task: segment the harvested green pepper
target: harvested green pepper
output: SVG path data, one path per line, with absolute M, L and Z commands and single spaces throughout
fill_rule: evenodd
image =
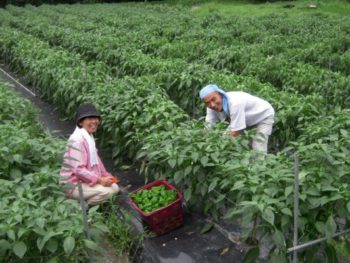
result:
M 130 194 L 130 195 L 132 199 L 138 206 L 142 211 L 147 212 L 151 212 L 160 208 L 166 206 L 174 201 L 178 198 L 176 191 L 167 189 L 164 185 L 159 185 L 161 186 L 153 186 L 152 188 L 148 189 L 143 189 L 135 193 Z

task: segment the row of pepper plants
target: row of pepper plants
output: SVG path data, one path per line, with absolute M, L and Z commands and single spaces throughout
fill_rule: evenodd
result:
M 96 59 L 105 61 L 113 68 L 115 66 L 120 66 L 119 75 L 123 76 L 127 74 L 137 75 L 142 74 L 157 74 L 162 81 L 164 89 L 173 94 L 172 90 L 182 90 L 176 93 L 177 97 L 169 96 L 178 104 L 188 112 L 195 112 L 203 111 L 202 105 L 200 106 L 197 98 L 193 99 L 202 83 L 215 81 L 221 83 L 225 86 L 235 86 L 236 83 L 243 82 L 241 86 L 244 90 L 247 87 L 253 87 L 253 89 L 247 90 L 257 93 L 263 97 L 270 97 L 274 106 L 281 115 L 281 119 L 277 121 L 276 126 L 280 128 L 276 130 L 275 138 L 279 138 L 274 144 L 278 148 L 283 147 L 288 141 L 297 137 L 299 133 L 297 131 L 309 126 L 311 119 L 320 116 L 321 105 L 327 103 L 318 95 L 307 96 L 306 98 L 300 98 L 296 95 L 289 95 L 283 92 L 276 92 L 275 88 L 262 85 L 255 81 L 249 78 L 238 78 L 235 76 L 229 77 L 218 73 L 206 66 L 196 65 L 187 66 L 184 62 L 164 61 L 158 61 L 144 55 L 138 56 L 132 53 L 120 59 L 116 60 L 114 54 L 102 52 L 110 45 L 117 45 L 119 39 L 115 39 L 109 36 L 103 45 L 93 41 L 95 34 L 83 35 L 88 37 L 82 37 L 82 33 L 76 32 L 70 35 L 66 33 L 66 29 L 57 27 L 51 28 L 44 27 L 49 25 L 40 20 L 35 24 L 28 24 L 20 20 L 15 21 L 11 20 L 11 23 L 21 24 L 24 30 L 41 37 L 55 45 L 59 44 L 73 51 L 76 50 L 90 61 Z M 311 117 L 304 117 L 299 125 L 299 112 L 310 113 Z M 286 104 L 299 106 L 293 107 L 286 110 L 284 105 Z M 129 68 L 131 70 L 125 70 L 125 64 Z M 279 134 L 278 131 L 288 131 Z M 192 93 L 188 95 L 188 89 Z M 136 62 L 130 64 L 131 60 Z M 113 60 L 113 64 L 108 63 Z M 323 113 L 329 113 L 323 110 Z M 30 17 L 32 17 L 31 13 L 29 12 Z
M 260 81 L 270 83 L 283 90 L 287 90 L 303 94 L 316 93 L 322 95 L 327 98 L 326 105 L 336 103 L 344 106 L 348 105 L 347 96 L 348 92 L 346 87 L 349 80 L 347 77 L 337 73 L 329 73 L 328 71 L 320 69 L 311 65 L 307 65 L 297 62 L 291 63 L 288 57 L 281 56 L 267 57 L 257 56 L 259 50 L 253 50 L 253 53 L 249 52 L 249 48 L 237 45 L 233 48 L 216 50 L 204 60 L 219 69 L 227 69 L 233 71 L 237 74 L 250 75 L 257 77 Z M 178 71 L 185 71 L 187 66 L 185 62 L 177 61 L 176 65 L 168 60 L 158 60 L 144 55 L 135 48 L 131 48 L 129 44 L 127 49 L 121 50 L 125 45 L 126 37 L 122 39 L 113 36 L 108 36 L 104 29 L 84 34 L 77 31 L 70 31 L 72 36 L 67 36 L 67 29 L 49 25 L 46 20 L 47 28 L 43 29 L 43 24 L 46 24 L 42 20 L 28 24 L 19 19 L 15 24 L 25 30 L 45 38 L 55 45 L 62 42 L 65 47 L 79 52 L 84 55 L 89 59 L 96 59 L 105 61 L 115 69 L 117 76 L 125 74 L 151 74 L 160 70 L 168 72 L 178 68 L 175 72 L 176 76 L 180 75 Z M 186 91 L 192 89 L 187 84 L 198 86 L 195 79 L 191 82 L 191 76 L 194 73 L 190 71 L 185 75 L 187 82 L 181 81 L 179 89 L 186 90 L 175 94 L 171 97 L 178 103 L 182 103 L 183 107 L 187 112 L 192 108 L 193 100 L 191 96 L 183 96 Z M 86 29 L 91 29 L 90 26 L 80 22 L 76 26 L 79 30 Z M 99 42 L 92 41 L 97 34 L 102 35 Z M 74 27 L 74 23 L 68 23 L 72 20 L 69 16 L 67 21 L 62 22 Z M 173 95 L 171 91 L 174 87 L 168 85 L 168 94 Z M 134 40 L 135 33 L 128 38 Z M 32 15 L 29 11 L 28 17 L 32 20 Z M 167 77 L 171 79 L 175 79 L 172 75 Z M 121 65 L 121 61 L 128 62 Z M 114 52 L 108 52 L 111 48 Z M 78 34 L 80 39 L 76 39 Z M 184 101 L 184 97 L 189 98 Z M 195 70 L 199 71 L 198 66 Z M 206 68 L 202 70 L 211 70 Z M 107 32 L 111 33 L 110 29 Z
M 1 94 L 0 103 L 2 110 L 0 114 L 0 139 L 1 143 L 0 156 L 0 180 L 2 186 L 0 190 L 1 201 L 0 208 L 0 262 L 74 262 L 87 259 L 86 248 L 98 249 L 96 241 L 108 232 L 107 226 L 103 223 L 101 214 L 91 211 L 89 215 L 92 219 L 91 228 L 93 235 L 91 240 L 84 239 L 80 206 L 74 201 L 67 200 L 63 192 L 64 188 L 58 184 L 59 171 L 62 161 L 62 152 L 65 146 L 65 142 L 58 138 L 54 138 L 39 125 L 37 117 L 38 112 L 28 101 L 18 97 L 17 93 L 13 92 L 9 86 L 1 81 L 0 86 Z
M 348 30 L 346 21 L 332 18 L 329 22 L 330 17 L 326 17 L 320 20 L 318 17 L 310 18 L 305 21 L 305 17 L 289 21 L 287 22 L 296 21 L 300 24 L 300 20 L 304 19 L 300 30 L 293 30 L 291 41 L 281 41 L 287 34 L 282 30 L 276 32 L 270 28 L 276 28 L 279 23 L 282 18 L 278 17 L 273 19 L 259 20 L 259 25 L 263 23 L 265 31 L 268 33 L 262 40 L 255 40 L 251 48 L 255 50 L 255 56 L 260 53 L 267 55 L 276 55 L 288 48 L 288 52 L 291 50 L 292 55 L 287 57 L 295 59 L 295 57 L 306 58 L 310 56 L 319 55 L 316 49 L 320 46 L 329 48 L 329 53 L 325 50 L 317 50 L 323 54 L 325 58 L 339 54 L 346 53 L 349 46 L 349 40 L 346 33 Z M 230 40 L 224 37 L 219 38 L 226 40 L 226 44 L 210 39 L 202 38 L 199 43 L 190 39 L 181 39 L 182 34 L 176 34 L 176 41 L 169 42 L 170 37 L 158 36 L 156 38 L 149 32 L 157 32 L 157 26 L 159 26 L 159 21 L 150 21 L 152 26 L 142 23 L 148 27 L 147 31 L 144 25 L 133 30 L 132 39 L 130 31 L 126 31 L 122 18 L 128 13 L 123 9 L 118 11 L 118 19 L 112 12 L 114 19 L 108 27 L 103 22 L 106 18 L 97 18 L 92 15 L 86 19 L 86 23 L 77 24 L 76 21 L 81 21 L 81 11 L 79 8 L 79 17 L 68 17 L 61 14 L 63 8 L 53 11 L 44 5 L 42 8 L 33 10 L 36 14 L 42 13 L 55 24 L 69 24 L 70 27 L 77 25 L 77 29 L 82 30 L 95 31 L 98 27 L 101 32 L 101 25 L 104 32 L 109 34 L 122 35 L 128 34 L 128 39 L 131 40 L 133 45 L 137 45 L 146 53 L 150 52 L 153 54 L 166 46 L 172 47 L 173 51 L 179 51 L 169 53 L 172 57 L 178 53 L 188 58 L 192 55 L 186 53 L 189 49 L 192 54 L 204 51 L 198 47 L 205 46 L 205 56 L 209 50 L 214 51 L 221 50 L 223 45 L 228 47 L 239 46 L 244 42 L 246 49 L 248 44 L 233 33 Z M 186 27 L 181 24 L 175 24 L 170 32 L 164 31 L 165 36 L 171 33 L 175 28 L 182 28 L 182 33 L 187 31 L 193 36 L 192 30 L 187 30 L 189 26 L 198 25 L 187 17 L 176 16 L 179 21 L 188 21 Z M 150 16 L 141 15 L 141 11 L 137 18 L 137 22 L 141 23 L 141 20 L 150 20 Z M 312 44 L 310 48 L 311 55 L 305 54 L 306 46 L 311 41 L 317 44 Z M 208 36 L 208 29 L 195 27 L 196 35 L 200 28 L 203 33 L 199 35 L 202 37 L 204 33 Z M 217 32 L 218 23 L 214 20 L 211 24 L 215 25 L 215 32 Z M 16 14 L 23 12 L 14 10 L 10 7 L 9 9 Z M 333 27 L 334 23 L 341 24 L 341 27 Z M 148 45 L 152 45 L 154 40 L 156 45 L 150 49 Z M 191 48 L 187 48 L 193 42 L 197 43 Z M 226 31 L 228 22 L 224 20 L 226 22 L 218 24 L 221 26 L 226 23 Z M 183 49 L 178 45 L 182 43 L 186 45 Z M 247 25 L 237 24 L 243 28 L 247 28 Z M 249 28 L 245 31 L 251 32 L 255 28 Z M 320 26 L 320 21 L 327 26 L 323 27 Z M 125 45 L 126 38 L 120 40 Z M 219 16 L 216 20 L 221 21 L 223 18 Z M 347 62 L 346 58 L 339 59 Z M 232 20 L 229 26 L 233 27 Z M 95 19 L 98 22 L 90 22 Z M 325 67 L 329 68 L 329 62 Z M 111 9 L 114 13 L 117 10 Z M 295 50 L 295 46 L 300 47 Z M 308 42 L 304 43 L 307 38 Z M 283 46 L 282 50 L 279 46 Z
M 87 22 L 82 29 L 86 28 L 90 31 L 101 28 L 117 35 L 133 32 L 134 36 L 132 44 L 137 44 L 143 52 L 163 57 L 179 57 L 190 62 L 201 57 L 206 57 L 210 51 L 219 51 L 224 47 L 235 47 L 244 44 L 244 48 L 255 49 L 255 55 L 271 56 L 286 52 L 289 59 L 302 62 L 312 63 L 336 71 L 349 73 L 349 66 L 348 61 L 350 40 L 348 36 L 349 28 L 349 23 L 346 19 L 317 15 L 308 17 L 304 16 L 286 18 L 287 14 L 271 16 L 255 18 L 243 18 L 235 17 L 226 18 L 217 14 L 212 14 L 208 16 L 200 23 L 194 20 L 187 10 L 182 10 L 178 13 L 162 10 L 165 14 L 160 15 L 159 12 L 155 15 L 156 8 L 150 12 L 144 12 L 145 7 L 135 8 L 132 13 L 129 9 L 123 7 L 113 8 L 101 6 L 106 14 L 103 18 L 97 16 L 87 8 L 83 11 L 77 8 L 59 6 L 55 9 L 44 5 L 40 9 L 36 9 L 35 13 L 41 13 L 47 17 L 49 12 L 50 19 L 56 19 L 56 23 L 66 23 L 60 20 L 67 18 L 67 14 L 71 14 L 70 19 L 72 23 L 83 17 Z M 122 23 L 129 16 L 133 16 L 133 23 Z M 169 18 L 178 22 L 168 23 Z M 283 41 L 284 37 L 289 37 L 289 41 Z
M 263 85 L 251 78 L 243 78 L 233 75 L 220 74 L 212 70 L 206 66 L 196 65 L 188 66 L 183 63 L 162 62 L 158 63 L 153 63 L 158 69 L 150 72 L 156 74 L 161 83 L 163 88 L 168 92 L 175 89 L 183 90 L 183 92 L 178 92 L 176 98 L 169 96 L 178 104 L 188 112 L 192 112 L 194 107 L 196 112 L 203 111 L 203 106 L 198 104 L 197 93 L 201 83 L 210 82 L 216 82 L 225 86 L 237 84 L 245 90 L 257 93 L 263 97 L 270 97 L 275 107 L 279 112 L 280 117 L 275 124 L 280 129 L 276 129 L 276 136 L 273 137 L 277 139 L 273 144 L 278 148 L 282 147 L 290 140 L 297 138 L 299 135 L 298 129 L 300 130 L 304 127 L 308 126 L 314 117 L 319 117 L 321 106 L 324 102 L 322 97 L 317 95 L 311 95 L 304 98 L 300 98 L 296 95 L 290 95 L 284 92 L 277 91 L 274 87 L 267 85 Z M 299 122 L 298 112 L 308 112 L 309 114 Z M 145 67 L 151 59 L 149 58 L 145 60 L 139 60 Z M 49 38 L 54 31 L 57 37 L 57 30 L 48 31 L 46 38 Z M 94 43 L 86 39 L 81 38 L 80 43 Z M 284 103 L 289 100 L 290 108 L 285 110 Z M 89 53 L 90 49 L 86 49 L 86 44 L 79 47 Z M 193 93 L 191 97 L 186 94 L 189 87 Z M 68 45 L 75 40 L 71 38 L 65 37 L 68 41 Z M 113 69 L 107 70 L 108 65 L 104 65 L 105 71 L 111 73 Z M 314 101 L 313 106 L 309 105 L 310 100 Z M 290 131 L 287 133 L 277 133 L 286 130 Z M 131 67 L 131 71 L 137 70 L 138 68 Z M 56 37 L 57 41 L 62 43 L 61 39 Z M 129 60 L 123 60 L 125 64 Z M 125 76 L 128 72 L 123 73 Z M 196 97 L 195 101 L 192 96 Z M 41 31 L 42 35 L 45 32 Z M 78 46 L 74 45 L 75 49 Z
M 272 44 L 278 42 L 286 48 L 294 47 L 321 41 L 325 39 L 325 30 L 329 35 L 326 40 L 331 40 L 346 28 L 343 24 L 347 21 L 328 17 L 317 16 L 311 17 L 302 16 L 289 18 L 288 22 L 294 24 L 291 26 L 281 21 L 286 22 L 286 15 L 275 15 L 271 20 L 271 16 L 252 18 L 231 17 L 227 18 L 214 13 L 209 15 L 202 21 L 197 22 L 188 10 L 184 9 L 173 11 L 172 7 L 160 11 L 155 4 L 153 7 L 141 5 L 131 10 L 126 6 L 121 5 L 117 7 L 112 7 L 100 4 L 99 9 L 106 14 L 102 18 L 90 10 L 95 7 L 87 7 L 82 10 L 77 6 L 63 6 L 53 7 L 44 5 L 38 8 L 34 8 L 36 13 L 41 13 L 54 19 L 67 17 L 67 14 L 86 20 L 90 30 L 102 27 L 110 29 L 114 28 L 114 32 L 118 32 L 121 29 L 130 29 L 141 32 L 150 32 L 154 36 L 162 38 L 160 35 L 164 36 L 169 44 L 174 39 L 184 41 L 180 43 L 186 43 L 191 40 L 220 41 L 224 40 L 237 42 L 240 39 L 247 44 L 267 41 Z M 292 35 L 296 37 L 285 43 L 278 37 Z M 247 41 L 243 34 L 252 34 L 256 37 Z M 132 22 L 122 23 L 131 15 L 133 18 Z M 194 27 L 197 33 L 195 36 L 189 29 Z M 164 21 L 162 29 L 160 27 L 160 20 Z M 326 24 L 322 19 L 332 20 Z M 216 30 L 208 32 L 207 28 Z M 76 19 L 75 18 L 71 16 L 72 22 Z M 337 23 L 337 27 L 334 27 L 334 23 Z M 249 28 L 248 32 L 244 29 Z M 173 44 L 179 44 L 174 41 Z M 255 22 L 259 19 L 259 23 Z M 303 37 L 300 33 L 304 33 Z M 228 44 L 220 42 L 220 44 Z M 172 18 L 175 17 L 176 21 Z
M 286 248 L 291 245 L 292 224 L 293 168 L 292 160 L 286 153 L 288 149 L 275 155 L 268 155 L 264 161 L 257 159 L 254 152 L 247 151 L 248 134 L 237 140 L 229 139 L 222 128 L 209 132 L 205 130 L 202 123 L 192 119 L 175 104 L 170 101 L 164 87 L 166 82 L 157 75 L 150 72 L 139 74 L 124 74 L 118 78 L 111 77 L 109 65 L 100 61 L 105 59 L 85 60 L 79 54 L 71 53 L 58 47 L 53 48 L 48 44 L 37 39 L 4 26 L 1 35 L 0 45 L 2 54 L 13 67 L 39 87 L 44 95 L 59 107 L 68 116 L 72 116 L 76 106 L 83 101 L 97 103 L 103 114 L 103 130 L 99 136 L 113 147 L 114 156 L 117 162 L 124 155 L 141 162 L 143 170 L 154 177 L 166 177 L 183 189 L 186 201 L 197 205 L 217 218 L 221 207 L 225 211 L 227 218 L 240 220 L 247 229 L 244 237 L 255 234 L 263 244 L 270 244 L 270 258 L 283 262 L 286 258 Z M 189 67 L 188 76 L 177 76 L 184 71 L 171 71 L 170 76 L 184 81 L 196 79 L 194 86 L 205 84 L 206 80 L 215 81 L 222 85 L 235 83 L 239 87 L 248 86 L 247 90 L 267 95 L 264 97 L 280 105 L 279 111 L 283 112 L 287 100 L 294 107 L 280 116 L 277 122 L 289 124 L 288 116 L 293 116 L 293 110 L 300 108 L 299 102 L 308 107 L 310 114 L 301 111 L 294 114 L 292 120 L 306 123 L 301 128 L 304 132 L 298 136 L 302 141 L 286 140 L 290 145 L 297 149 L 301 160 L 300 231 L 302 235 L 300 242 L 310 240 L 322 235 L 329 237 L 342 226 L 335 224 L 339 218 L 348 220 L 350 210 L 348 188 L 349 171 L 347 158 L 349 142 L 347 111 L 340 107 L 335 107 L 329 115 L 323 107 L 327 104 L 327 99 L 315 92 L 304 100 L 297 94 L 278 89 L 268 84 L 263 84 L 250 77 L 230 75 L 222 71 L 216 71 L 201 64 Z M 329 260 L 334 259 L 334 247 L 326 242 L 324 251 Z M 324 132 L 324 127 L 316 125 L 320 115 L 323 122 L 332 121 L 332 129 Z M 121 62 L 136 65 L 138 61 L 126 55 Z M 315 257 L 316 250 L 311 250 L 303 255 L 307 261 Z M 201 78 L 207 74 L 202 73 L 192 77 L 198 69 L 205 68 L 209 78 Z M 152 63 L 153 59 L 138 54 Z M 168 70 L 174 65 L 170 59 Z M 250 222 L 256 222 L 253 228 Z M 129 71 L 136 69 L 132 66 Z

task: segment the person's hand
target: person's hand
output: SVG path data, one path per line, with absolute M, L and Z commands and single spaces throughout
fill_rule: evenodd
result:
M 240 135 L 240 132 L 238 131 L 231 131 L 230 134 L 231 137 L 236 137 Z
M 113 182 L 114 184 L 114 181 L 113 176 L 102 176 L 104 177 L 100 177 L 98 180 L 98 183 L 104 186 L 110 186 Z

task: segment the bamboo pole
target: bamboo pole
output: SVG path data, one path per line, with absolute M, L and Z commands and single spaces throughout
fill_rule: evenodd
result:
M 84 229 L 84 233 L 85 239 L 89 240 L 90 238 L 88 226 L 88 222 L 87 218 L 85 202 L 81 183 L 79 180 L 78 186 L 80 202 L 81 207 L 82 211 L 83 221 Z M 89 262 L 92 263 L 94 262 L 92 250 L 89 248 L 87 248 L 87 250 L 89 258 Z
M 295 178 L 294 183 L 294 224 L 293 243 L 293 247 L 296 247 L 298 244 L 298 226 L 299 206 L 299 161 L 298 156 L 295 152 L 294 157 L 294 174 Z M 298 263 L 298 257 L 297 250 L 294 250 L 293 255 L 293 263 Z

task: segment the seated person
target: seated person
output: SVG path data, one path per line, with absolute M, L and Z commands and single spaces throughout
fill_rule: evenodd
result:
M 61 183 L 72 184 L 75 188 L 67 190 L 67 196 L 72 199 L 79 200 L 79 196 L 78 181 L 82 182 L 83 195 L 88 204 L 94 205 L 101 203 L 106 200 L 111 196 L 119 192 L 119 187 L 116 183 L 117 179 L 107 172 L 103 164 L 98 155 L 93 134 L 97 129 L 100 123 L 101 117 L 93 104 L 83 104 L 77 109 L 76 120 L 76 129 L 70 136 L 64 157 L 64 163 L 60 173 L 64 178 Z

